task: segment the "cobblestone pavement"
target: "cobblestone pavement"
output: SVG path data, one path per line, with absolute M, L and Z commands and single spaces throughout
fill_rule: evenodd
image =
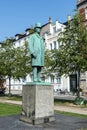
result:
M 4 129 L 9 130 L 87 130 L 87 119 L 79 118 L 68 116 L 61 114 L 56 114 L 55 112 L 55 116 L 56 120 L 53 122 L 43 124 L 37 125 L 33 125 L 23 122 L 19 120 L 20 116 L 21 115 L 7 116 L 0 117 L 0 130 L 6 130 Z

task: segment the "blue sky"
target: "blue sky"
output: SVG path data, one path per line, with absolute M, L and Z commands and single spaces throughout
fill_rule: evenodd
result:
M 76 9 L 77 0 L 1 0 L 0 3 L 0 42 L 6 39 L 6 38 L 13 37 L 18 33 L 25 33 L 25 30 L 30 27 L 35 25 L 35 23 L 40 22 L 42 23 L 42 25 L 48 22 L 49 17 L 51 17 L 53 22 L 55 22 L 57 20 L 62 23 L 67 21 L 68 14 L 72 16 L 74 13 L 74 9 Z

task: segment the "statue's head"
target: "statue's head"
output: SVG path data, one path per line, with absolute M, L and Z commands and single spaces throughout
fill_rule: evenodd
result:
M 34 28 L 37 33 L 40 34 L 41 30 L 41 22 L 40 24 L 39 22 L 35 24 L 35 28 Z
M 41 28 L 41 22 L 40 24 L 39 22 L 35 24 L 35 28 Z

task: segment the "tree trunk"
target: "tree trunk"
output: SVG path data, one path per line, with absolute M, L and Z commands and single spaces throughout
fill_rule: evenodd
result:
M 9 77 L 9 95 L 11 95 L 11 77 Z
M 78 70 L 77 75 L 77 96 L 79 99 L 80 95 L 80 70 Z

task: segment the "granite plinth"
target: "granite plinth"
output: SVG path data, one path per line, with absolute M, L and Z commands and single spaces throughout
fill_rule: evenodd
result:
M 22 108 L 22 113 L 20 117 L 20 121 L 21 119 L 22 121 L 30 123 L 34 125 L 34 124 L 38 124 L 50 122 L 55 120 L 54 115 L 54 101 L 53 90 L 53 86 L 47 83 L 48 84 L 44 83 L 46 84 L 42 83 L 28 83 L 25 85 L 23 85 L 23 93 L 22 97 L 23 95 Z

